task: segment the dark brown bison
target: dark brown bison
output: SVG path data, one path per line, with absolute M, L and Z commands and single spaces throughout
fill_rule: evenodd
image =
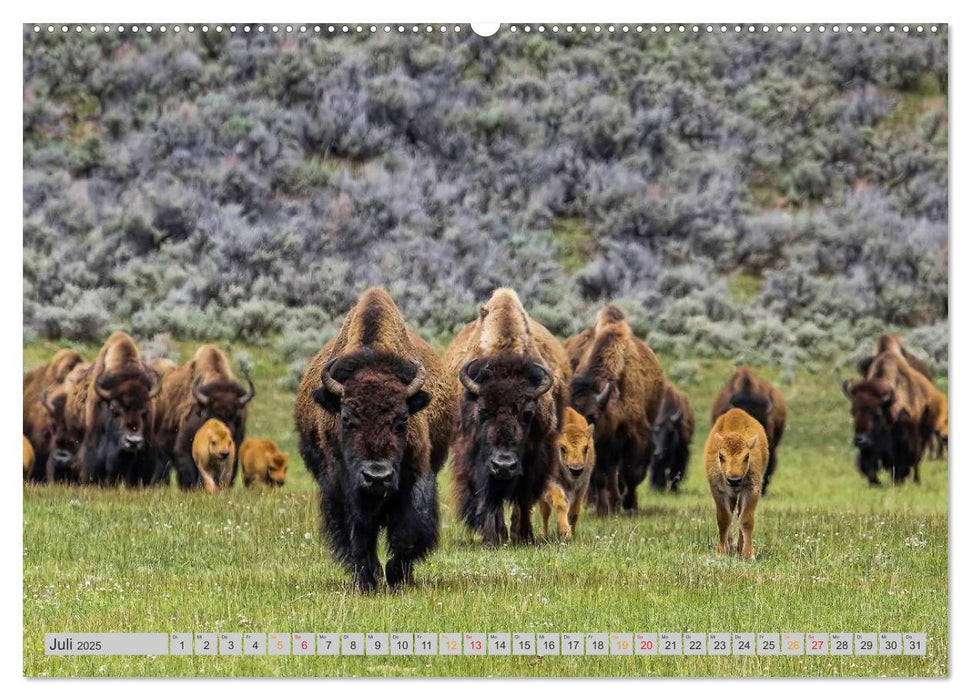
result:
M 320 504 L 324 534 L 337 559 L 351 572 L 358 591 L 373 591 L 383 574 L 376 543 L 381 529 L 386 528 L 389 557 L 385 573 L 388 585 L 394 588 L 413 581 L 413 564 L 425 557 L 438 542 L 438 510 L 436 476 L 445 458 L 453 422 L 454 405 L 440 358 L 426 342 L 408 329 L 394 301 L 383 289 L 366 289 L 347 316 L 337 337 L 325 345 L 308 367 L 299 386 L 294 415 L 301 455 L 321 488 Z
M 662 402 L 665 378 L 658 359 L 647 345 L 635 337 L 619 308 L 611 305 L 598 312 L 594 325 L 579 335 L 586 335 L 586 341 L 572 341 L 571 346 L 577 359 L 575 372 L 570 389 L 570 404 L 594 426 L 597 459 L 590 490 L 591 499 L 600 515 L 608 514 L 621 505 L 629 513 L 637 510 L 637 486 L 645 479 L 649 462 L 650 431 Z
M 163 374 L 162 389 L 157 402 L 155 429 L 160 458 L 154 481 L 167 484 L 170 470 L 175 468 L 178 485 L 184 490 L 201 487 L 200 475 L 192 458 L 192 443 L 196 432 L 207 420 L 214 419 L 223 422 L 232 434 L 235 445 L 241 445 L 245 437 L 247 406 L 256 394 L 250 375 L 244 371 L 248 388 L 243 388 L 232 373 L 227 355 L 215 345 L 205 344 L 197 350 L 192 360 L 183 366 L 173 369 L 163 364 L 155 364 Z M 238 458 L 234 455 L 230 486 L 235 479 L 238 468 Z
M 445 362 L 454 395 L 459 404 L 459 422 L 453 446 L 453 465 L 458 513 L 468 526 L 482 533 L 484 546 L 493 547 L 509 537 L 503 514 L 504 502 L 512 502 L 511 528 L 513 541 L 528 542 L 534 538 L 531 520 L 532 505 L 541 497 L 556 461 L 557 439 L 569 378 L 569 361 L 564 350 L 548 330 L 528 316 L 514 290 L 497 289 L 476 320 L 464 327 L 446 350 Z
M 23 374 L 23 433 L 31 443 L 34 451 L 33 465 L 26 478 L 31 481 L 41 481 L 45 479 L 52 434 L 52 426 L 49 408 L 43 404 L 44 393 L 56 390 L 73 368 L 84 360 L 75 350 L 63 349 L 57 352 L 49 362 Z
M 767 436 L 769 448 L 768 462 L 763 475 L 762 495 L 766 495 L 769 484 L 777 464 L 777 452 L 785 430 L 787 415 L 787 405 L 783 396 L 771 383 L 760 377 L 747 365 L 738 367 L 716 398 L 712 410 L 712 424 L 720 416 L 733 408 L 739 408 L 747 413 L 761 424 Z
M 854 425 L 854 444 L 858 450 L 858 467 L 871 484 L 879 485 L 878 471 L 881 466 L 891 472 L 894 483 L 902 483 L 913 469 L 915 483 L 919 481 L 919 464 L 931 436 L 940 419 L 939 410 L 933 396 L 936 390 L 925 376 L 914 369 L 899 353 L 888 351 L 874 357 L 863 380 L 846 380 L 843 384 L 844 394 L 850 399 Z
M 153 401 L 160 388 L 158 376 L 143 362 L 132 338 L 123 332 L 115 332 L 108 338 L 91 367 L 80 373 L 67 398 L 65 413 L 69 421 L 76 421 L 83 409 L 83 441 L 77 460 L 77 471 L 80 482 L 112 486 L 123 480 L 129 486 L 148 485 L 154 470 L 156 456 L 152 431 Z
M 666 381 L 663 401 L 652 426 L 651 435 L 651 486 L 657 490 L 668 488 L 676 492 L 685 474 L 690 452 L 690 446 L 694 430 L 694 415 L 687 397 L 671 381 Z

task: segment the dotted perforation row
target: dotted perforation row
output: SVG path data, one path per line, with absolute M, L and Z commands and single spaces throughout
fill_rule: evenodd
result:
M 405 33 L 462 32 L 461 25 L 234 25 L 79 25 L 50 25 L 33 25 L 33 33 L 95 33 L 99 32 L 138 33 L 193 32 L 270 33 L 335 34 L 392 32 Z M 725 25 L 671 24 L 657 25 L 574 25 L 508 25 L 509 33 L 530 32 L 603 33 L 746 33 L 790 32 L 819 33 L 887 32 L 924 33 L 925 25 L 788 25 Z M 926 28 L 935 34 L 938 30 L 938 25 L 930 25 Z

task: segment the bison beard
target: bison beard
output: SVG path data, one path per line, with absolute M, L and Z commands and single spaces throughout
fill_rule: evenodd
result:
M 653 449 L 650 468 L 652 488 L 662 491 L 669 486 L 672 492 L 677 492 L 680 484 L 684 477 L 689 457 L 690 441 L 685 440 L 683 424 L 686 418 L 680 409 L 672 412 L 664 412 L 652 430 L 651 443 Z
M 552 471 L 555 446 L 556 431 L 535 422 L 537 398 L 552 388 L 553 378 L 547 367 L 532 359 L 509 354 L 484 360 L 470 360 L 462 368 L 460 376 L 466 391 L 460 410 L 459 434 L 454 446 L 454 465 L 460 515 L 468 526 L 482 532 L 484 546 L 494 547 L 510 536 L 504 523 L 503 506 L 507 501 L 513 504 L 511 527 L 513 541 L 532 542 L 531 508 L 541 496 Z
M 377 553 L 377 541 L 381 528 L 386 528 L 390 556 L 385 573 L 389 587 L 413 582 L 413 565 L 438 544 L 437 490 L 434 472 L 427 468 L 428 455 L 418 456 L 408 440 L 410 417 L 427 407 L 432 397 L 421 389 L 426 369 L 417 361 L 409 361 L 390 354 L 366 349 L 328 362 L 322 373 L 322 386 L 312 397 L 325 411 L 338 417 L 336 432 L 321 436 L 323 443 L 319 445 L 301 435 L 301 451 L 319 477 L 324 534 L 337 558 L 353 576 L 356 588 L 364 593 L 374 590 L 383 572 Z

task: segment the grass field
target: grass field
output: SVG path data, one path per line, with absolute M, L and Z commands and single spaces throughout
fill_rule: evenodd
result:
M 731 370 L 730 362 L 699 362 L 695 382 L 685 385 L 698 417 L 692 460 L 680 495 L 643 493 L 638 516 L 581 517 L 576 541 L 484 551 L 454 518 L 447 469 L 441 474 L 442 545 L 416 570 L 417 586 L 399 594 L 356 595 L 319 538 L 316 488 L 297 457 L 291 418 L 292 395 L 278 386 L 286 368 L 264 349 L 246 348 L 253 359 L 258 392 L 250 414 L 248 434 L 272 438 L 291 453 L 291 475 L 282 491 L 263 493 L 239 488 L 213 496 L 154 490 L 138 492 L 39 486 L 24 488 L 24 674 L 30 676 L 335 676 L 941 676 L 948 672 L 948 482 L 946 461 L 924 461 L 920 484 L 870 489 L 854 468 L 848 407 L 832 370 L 780 384 L 790 403 L 790 421 L 770 497 L 759 506 L 755 536 L 758 559 L 753 563 L 714 556 L 715 514 L 699 460 L 712 398 Z M 263 632 L 465 631 L 558 632 L 663 631 L 926 631 L 929 637 L 927 657 L 130 657 L 44 657 L 43 633 L 64 631 Z M 25 348 L 25 367 L 33 367 L 53 352 L 55 345 L 37 342 Z M 183 361 L 192 352 L 187 344 L 181 346 Z

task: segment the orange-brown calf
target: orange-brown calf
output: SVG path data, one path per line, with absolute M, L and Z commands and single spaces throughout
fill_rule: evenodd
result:
M 240 459 L 243 481 L 246 487 L 267 485 L 272 486 L 284 486 L 288 465 L 289 453 L 281 452 L 274 441 L 267 439 L 246 439 L 240 449 Z
M 755 510 L 761 496 L 763 475 L 768 462 L 768 441 L 761 424 L 741 409 L 733 408 L 717 418 L 706 441 L 705 448 L 705 469 L 716 508 L 716 517 L 719 535 L 716 551 L 723 554 L 736 552 L 746 559 L 755 559 L 755 552 L 752 542 L 755 519 Z M 734 549 L 730 543 L 730 530 L 734 512 L 739 515 L 739 533 L 737 545 Z
M 192 447 L 192 457 L 199 475 L 203 488 L 210 493 L 222 488 L 228 488 L 231 484 L 235 454 L 235 446 L 231 432 L 224 423 L 216 419 L 208 419 L 193 436 Z
M 561 537 L 569 539 L 575 534 L 579 515 L 587 494 L 595 460 L 593 429 L 581 414 L 568 406 L 564 411 L 563 424 L 558 441 L 557 464 L 539 504 L 542 536 L 548 537 L 548 520 L 551 512 L 556 511 L 558 532 Z

